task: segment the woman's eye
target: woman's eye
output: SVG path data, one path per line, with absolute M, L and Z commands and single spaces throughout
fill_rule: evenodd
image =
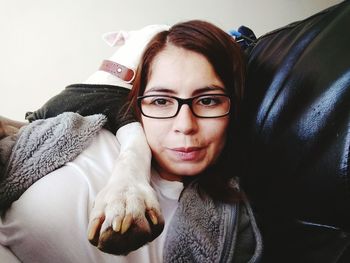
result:
M 166 104 L 166 100 L 164 99 L 156 99 L 156 101 L 155 99 L 153 103 L 157 105 L 165 105 Z
M 163 98 L 157 98 L 153 99 L 151 104 L 155 105 L 156 106 L 166 106 L 171 104 L 171 101 L 169 99 Z
M 219 99 L 218 99 L 211 97 L 204 97 L 206 98 L 202 98 L 199 100 L 199 104 L 203 105 L 204 106 L 212 106 L 216 105 L 220 103 Z

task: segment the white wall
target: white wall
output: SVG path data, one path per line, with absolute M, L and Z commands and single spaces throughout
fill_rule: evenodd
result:
M 102 60 L 113 53 L 113 49 L 104 44 L 100 37 L 104 32 L 122 29 L 129 30 L 138 28 L 148 24 L 163 23 L 170 24 L 189 19 L 205 19 L 214 23 L 225 30 L 237 28 L 241 25 L 246 25 L 253 29 L 258 36 L 291 22 L 302 19 L 329 6 L 341 2 L 341 0 L 176 0 L 150 0 L 144 1 L 122 0 L 13 0 L 9 1 L 1 0 L 0 19 L 0 32 L 1 36 L 0 47 L 0 115 L 18 120 L 24 120 L 25 111 L 35 110 L 69 84 L 81 82 L 96 70 Z

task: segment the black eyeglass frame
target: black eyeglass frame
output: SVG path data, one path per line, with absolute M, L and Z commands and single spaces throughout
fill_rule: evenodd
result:
M 163 95 L 152 95 L 138 96 L 137 99 L 137 104 L 140 111 L 142 115 L 149 118 L 158 119 L 168 119 L 176 117 L 180 110 L 183 104 L 184 105 L 188 105 L 193 115 L 198 118 L 218 118 L 226 116 L 230 113 L 231 107 L 231 99 L 229 95 L 225 94 L 203 94 L 201 95 L 195 96 L 190 98 L 184 99 L 173 96 Z M 224 114 L 217 116 L 202 116 L 198 115 L 193 111 L 192 104 L 194 100 L 201 97 L 205 97 L 206 96 L 218 96 L 227 97 L 229 100 L 229 106 L 228 111 Z M 149 97 L 163 97 L 175 99 L 178 103 L 178 107 L 177 110 L 172 116 L 168 117 L 156 117 L 150 116 L 144 113 L 142 109 L 141 103 L 142 99 L 146 98 Z

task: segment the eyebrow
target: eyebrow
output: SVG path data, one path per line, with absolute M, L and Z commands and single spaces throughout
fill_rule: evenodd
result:
M 210 85 L 212 86 L 209 86 L 201 88 L 195 90 L 192 95 L 195 96 L 204 93 L 212 91 L 221 91 L 225 92 L 225 88 L 220 86 L 214 85 Z M 162 87 L 154 87 L 144 92 L 145 95 L 149 93 L 154 92 L 165 93 L 173 95 L 177 93 L 174 90 Z

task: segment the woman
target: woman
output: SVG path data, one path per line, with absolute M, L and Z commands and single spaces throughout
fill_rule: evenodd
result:
M 262 248 L 261 239 L 251 209 L 233 176 L 236 176 L 232 165 L 235 130 L 243 87 L 244 70 L 240 49 L 230 36 L 212 24 L 202 21 L 190 21 L 175 25 L 168 31 L 160 32 L 149 44 L 142 58 L 130 97 L 130 106 L 135 112 L 142 124 L 153 155 L 153 165 L 151 183 L 157 194 L 165 221 L 165 226 L 161 235 L 150 243 L 125 256 L 116 256 L 104 253 L 89 244 L 86 238 L 88 218 L 96 194 L 108 178 L 119 148 L 114 135 L 104 130 L 98 134 L 90 146 L 73 161 L 35 183 L 12 206 L 0 223 L 0 243 L 11 248 L 12 252 L 23 262 L 207 262 L 258 262 Z
M 233 39 L 220 29 L 209 23 L 202 21 L 190 21 L 175 25 L 170 30 L 159 33 L 149 44 L 141 61 L 133 88 L 130 95 L 131 103 L 143 125 L 147 140 L 152 151 L 154 168 L 163 180 L 183 182 L 186 187 L 183 192 L 169 230 L 165 244 L 164 259 L 169 262 L 178 261 L 215 262 L 219 261 L 228 262 L 255 262 L 260 257 L 261 241 L 252 213 L 232 176 L 235 175 L 232 166 L 234 135 L 243 88 L 244 69 L 240 49 Z M 214 216 L 216 220 L 222 221 L 222 225 L 212 222 Z M 207 230 L 213 228 L 216 234 Z

